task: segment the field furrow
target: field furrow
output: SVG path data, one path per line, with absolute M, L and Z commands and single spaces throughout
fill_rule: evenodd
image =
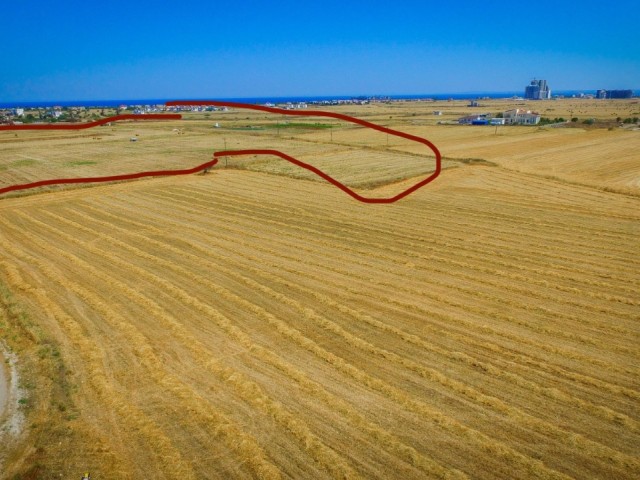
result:
M 295 418 L 263 393 L 258 385 L 243 377 L 241 373 L 221 364 L 212 356 L 210 351 L 202 348 L 195 337 L 186 334 L 175 320 L 167 315 L 157 304 L 109 276 L 102 273 L 77 257 L 56 248 L 58 254 L 69 260 L 93 277 L 102 279 L 113 289 L 123 290 L 129 301 L 139 304 L 163 326 L 170 329 L 174 335 L 178 335 L 182 342 L 192 350 L 195 358 L 203 360 L 208 371 L 218 376 L 223 381 L 234 387 L 242 398 L 272 417 L 298 439 L 304 447 L 334 477 L 357 478 L 358 476 L 348 465 L 314 436 L 300 419 Z M 238 429 L 209 411 L 201 413 L 193 406 L 184 405 L 192 413 L 197 412 L 201 416 L 200 421 L 204 424 L 214 424 L 213 431 L 226 431 L 225 439 L 233 444 L 243 446 L 247 450 L 238 452 L 255 467 L 255 473 L 264 478 L 276 478 L 280 476 L 278 470 L 266 460 L 256 442 Z M 120 322 L 119 326 L 124 329 L 130 341 L 137 340 L 133 345 L 135 352 L 144 352 L 149 372 L 163 388 L 180 390 L 186 388 L 164 371 L 160 362 L 150 351 L 151 347 L 138 331 L 129 324 Z M 198 306 L 211 318 L 215 318 L 217 312 L 165 282 L 162 286 L 177 294 L 181 293 L 181 298 L 185 303 Z M 88 295 L 92 306 L 113 319 L 115 315 L 99 300 L 83 290 L 81 294 L 85 299 Z M 124 262 L 116 262 L 114 258 L 103 254 L 110 261 L 143 276 L 144 271 Z M 41 222 L 22 214 L 25 220 L 34 222 L 42 229 L 55 230 Z M 188 404 L 187 400 L 194 397 L 194 392 L 185 391 L 180 396 L 181 401 Z M 60 231 L 56 231 L 57 236 L 73 241 L 73 237 Z M 37 242 L 41 248 L 54 250 L 43 242 Z
M 309 251 L 309 255 L 305 255 L 305 259 L 294 258 L 281 253 L 283 250 L 275 250 L 266 248 L 260 245 L 254 244 L 254 248 L 259 248 L 261 252 L 268 253 L 272 255 L 274 259 L 281 261 L 286 258 L 290 258 L 298 262 L 309 263 L 312 256 L 312 251 Z M 199 229 L 193 226 L 198 221 L 195 217 L 187 229 L 192 237 L 194 232 L 200 233 L 204 239 L 210 236 L 207 229 Z M 234 237 L 223 236 L 221 232 L 223 230 L 228 231 L 229 226 L 226 224 L 221 224 L 215 226 L 217 233 L 214 240 L 220 239 L 224 242 L 233 239 Z M 355 294 L 356 290 L 347 281 L 338 285 L 334 283 L 340 292 L 344 291 L 348 291 Z M 326 263 L 326 259 L 323 254 L 324 263 L 311 263 L 312 266 L 320 270 L 327 269 Z M 329 270 L 333 274 L 332 278 L 338 278 L 337 273 L 341 273 L 338 269 L 334 268 Z M 355 274 L 351 272 L 346 276 L 346 280 L 351 280 L 352 284 Z M 247 243 L 235 236 L 235 241 L 236 245 Z M 150 204 L 143 207 L 148 214 L 153 208 Z M 190 248 L 198 248 L 198 244 L 188 243 Z M 296 274 L 303 274 L 300 269 L 291 271 Z M 452 324 L 456 323 L 456 318 L 449 318 Z M 284 264 L 280 263 L 279 268 L 286 268 Z M 203 250 L 203 254 L 206 254 L 212 250 Z M 251 237 L 251 233 L 247 233 L 244 237 Z M 249 262 L 254 262 L 258 259 L 256 257 Z M 125 220 L 130 223 L 135 221 L 129 220 Z M 626 336 L 630 332 L 624 331 Z M 389 303 L 394 299 L 388 299 Z M 431 314 L 434 312 L 425 312 Z M 112 214 L 105 214 L 108 216 Z
M 378 350 L 377 352 L 374 348 L 374 354 L 385 357 L 385 358 L 390 359 L 388 358 L 394 359 L 394 355 L 392 353 Z M 350 343 L 353 347 L 353 345 L 363 347 L 362 341 L 352 336 L 347 340 L 351 340 L 347 343 Z M 148 238 L 141 238 L 142 243 L 146 243 L 157 244 L 158 242 Z M 473 395 L 473 391 L 465 390 L 460 386 L 458 386 L 459 391 L 458 393 L 462 392 Z M 548 431 L 550 429 L 549 425 L 544 425 L 544 422 L 540 427 L 541 431 Z M 121 233 L 136 236 L 140 236 L 140 235 L 121 229 Z M 418 369 L 419 370 L 422 368 L 418 365 L 413 365 L 409 366 L 414 370 Z M 365 350 L 370 350 L 375 347 L 373 347 L 369 344 L 365 344 Z M 408 361 L 400 359 L 401 365 L 404 361 L 405 367 L 407 362 Z M 90 221 L 95 221 L 95 219 L 86 218 L 83 220 Z M 304 314 L 305 309 L 299 307 L 299 310 Z M 440 378 L 440 382 L 448 382 L 444 379 Z M 334 324 L 333 330 L 335 333 L 337 327 Z M 612 454 L 609 452 L 602 455 L 606 456 Z M 420 370 L 424 377 L 425 375 L 424 370 Z M 183 254 L 184 257 L 188 257 L 190 254 Z M 436 373 L 431 372 L 431 377 Z M 171 268 L 172 264 L 171 264 L 166 265 Z M 485 399 L 484 403 L 491 403 L 486 401 Z M 328 322 L 325 318 L 324 322 Z M 497 406 L 501 405 L 498 402 Z M 343 338 L 345 335 L 343 331 Z M 398 361 L 397 357 L 395 361 Z M 179 251 L 176 253 L 180 253 Z M 174 270 L 176 269 L 174 266 Z M 183 274 L 186 272 L 182 272 Z M 575 441 L 575 435 L 574 438 Z
M 59 370 L 43 370 L 51 400 L 43 387 L 36 411 L 55 411 L 56 442 L 27 430 L 35 445 L 25 457 L 45 465 L 27 478 L 73 476 L 89 469 L 98 478 L 435 478 L 631 479 L 640 477 L 640 262 L 636 254 L 640 226 L 640 197 L 623 194 L 581 185 L 578 177 L 545 178 L 546 170 L 521 172 L 534 157 L 507 158 L 506 151 L 531 139 L 524 130 L 486 137 L 483 130 L 424 126 L 413 116 L 371 116 L 421 135 L 432 133 L 445 147 L 446 167 L 437 181 L 392 205 L 360 205 L 332 186 L 272 157 L 252 156 L 224 159 L 207 175 L 154 179 L 0 199 L 0 284 L 26 312 L 21 316 L 1 312 L 0 334 L 10 343 L 20 334 L 33 344 L 30 365 L 57 364 Z M 206 158 L 220 148 L 275 148 L 327 170 L 367 196 L 389 196 L 412 184 L 430 168 L 429 158 L 404 141 L 359 128 L 279 122 L 275 128 L 263 114 L 225 112 L 223 127 L 214 129 L 209 121 L 189 119 L 181 132 L 172 125 L 121 125 L 101 131 L 102 138 L 40 134 L 3 138 L 3 166 L 24 166 L 23 171 L 3 170 L 3 181 L 37 178 L 37 174 L 74 175 L 176 166 Z M 538 138 L 550 138 L 549 155 L 560 155 L 565 142 L 600 141 L 597 135 L 540 131 Z M 476 135 L 472 148 L 457 144 L 462 135 Z M 24 407 L 30 422 L 48 421 Z M 483 162 L 473 151 L 490 153 L 497 154 Z M 65 391 L 65 404 L 55 397 L 54 387 Z
M 518 288 L 511 283 L 509 288 L 511 292 L 526 294 L 523 300 L 513 302 L 507 298 L 489 297 L 493 304 L 505 303 L 529 310 L 540 310 L 543 315 L 551 314 L 562 317 L 562 313 L 550 312 L 546 309 L 531 305 L 531 297 L 536 298 L 536 295 L 544 300 L 554 300 L 561 305 L 565 304 L 574 307 L 578 307 L 593 312 L 593 306 L 572 300 L 573 296 L 559 300 L 543 293 L 538 294 L 530 289 Z M 357 248 L 341 247 L 341 251 L 353 252 L 356 256 L 366 250 L 357 247 L 363 244 L 369 248 L 367 256 L 379 258 L 385 260 L 393 260 L 385 253 L 373 253 L 377 251 L 384 252 L 389 250 L 404 255 L 405 252 L 397 248 L 378 243 L 368 242 L 359 239 L 353 242 Z M 551 329 L 547 326 L 540 327 L 513 317 L 506 317 L 502 314 L 476 308 L 476 313 L 495 315 L 499 318 L 503 318 L 510 323 L 520 324 L 528 328 L 546 333 L 554 333 L 583 342 L 593 341 L 574 333 Z M 628 313 L 621 309 L 615 310 L 606 307 L 600 306 L 597 311 L 606 315 L 612 315 L 633 321 L 638 317 L 631 309 Z M 467 270 L 472 269 L 482 274 L 488 274 L 489 278 L 495 277 L 498 272 L 492 269 L 474 267 L 474 265 L 449 259 L 450 264 Z M 475 296 L 489 296 L 478 289 L 466 289 L 458 284 L 453 285 L 440 283 L 441 286 L 448 286 L 459 291 L 463 294 Z M 409 255 L 410 259 L 424 260 L 427 269 L 432 260 L 438 261 L 438 257 L 414 253 Z M 326 241 L 319 238 L 314 238 L 314 242 L 318 244 L 318 248 L 325 248 Z M 499 290 L 502 284 L 483 279 L 483 285 L 492 284 Z M 591 323 L 588 318 L 580 318 L 573 316 L 582 325 Z M 280 227 L 283 223 L 270 218 L 269 222 Z M 302 226 L 296 228 L 303 231 L 309 230 Z M 474 280 L 470 275 L 462 275 L 468 279 Z M 285 230 L 281 230 L 281 236 L 287 235 Z M 174 202 L 180 202 L 173 195 Z M 511 279 L 512 275 L 503 275 Z

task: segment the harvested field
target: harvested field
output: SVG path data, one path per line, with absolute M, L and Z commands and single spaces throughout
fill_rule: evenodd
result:
M 495 166 L 451 162 L 436 181 L 396 204 L 371 206 L 355 202 L 328 184 L 292 178 L 263 159 L 247 159 L 240 169 L 217 168 L 209 175 L 150 180 L 0 200 L 0 279 L 26 314 L 21 316 L 5 305 L 0 325 L 34 380 L 28 420 L 33 425 L 9 455 L 4 478 L 19 473 L 42 477 L 77 477 L 87 470 L 96 478 L 603 478 L 640 477 L 640 333 L 638 236 L 640 232 L 640 198 L 514 170 L 494 157 Z M 345 168 L 337 153 L 356 155 L 347 141 L 360 142 L 354 131 L 326 146 L 325 168 Z M 388 197 L 419 174 L 410 164 L 399 179 L 381 163 L 379 172 L 392 183 L 367 193 Z M 313 158 L 325 130 L 292 133 L 299 156 Z M 338 171 L 360 189 L 374 182 L 371 171 Z M 428 126 L 421 132 L 440 146 L 431 133 L 449 135 L 449 127 Z M 252 138 L 263 146 L 277 142 L 271 129 Z M 387 149 L 384 136 L 371 149 L 374 164 Z M 184 155 L 201 158 L 205 139 Z M 441 147 L 444 157 L 467 158 L 462 150 L 455 155 Z M 123 140 L 137 126 L 122 125 Z M 426 161 L 407 151 L 405 160 Z M 469 140 L 469 149 L 489 147 Z M 407 144 L 388 146 L 401 152 Z M 354 164 L 363 168 L 364 154 Z

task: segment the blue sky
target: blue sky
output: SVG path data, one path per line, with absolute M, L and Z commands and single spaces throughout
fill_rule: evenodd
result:
M 15 0 L 2 3 L 3 36 L 0 45 L 0 101 L 166 98 L 220 98 L 260 96 L 394 94 L 520 91 L 534 77 L 547 79 L 552 89 L 640 88 L 640 0 L 592 1 L 411 1 L 344 0 L 300 1 L 129 1 Z

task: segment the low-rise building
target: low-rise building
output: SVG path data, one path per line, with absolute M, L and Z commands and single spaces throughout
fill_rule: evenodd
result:
M 488 124 L 488 120 L 489 114 L 476 114 L 474 115 L 469 115 L 459 118 L 458 121 L 459 124 L 469 125 L 476 124 L 484 124 L 478 122 L 487 122 Z
M 518 108 L 506 111 L 502 114 L 506 125 L 508 124 L 535 125 L 539 123 L 541 116 L 537 112 L 533 112 L 530 110 L 526 110 Z

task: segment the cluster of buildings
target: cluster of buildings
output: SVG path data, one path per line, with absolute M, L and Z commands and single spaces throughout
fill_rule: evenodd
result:
M 465 125 L 535 125 L 539 123 L 541 118 L 539 113 L 528 110 L 518 108 L 509 110 L 495 116 L 495 117 L 488 113 L 470 115 L 459 118 L 457 123 Z
M 536 100 L 551 99 L 551 91 L 548 85 L 546 80 L 539 80 L 533 79 L 529 85 L 525 87 L 525 91 L 524 98 L 527 99 Z
M 0 109 L 0 123 L 10 123 L 19 124 L 24 122 L 25 118 L 29 121 L 37 120 L 42 121 L 47 121 L 56 120 L 63 116 L 65 112 L 62 107 L 57 106 L 55 107 L 50 107 L 42 109 L 37 108 L 33 109 L 18 108 Z
M 24 117 L 25 113 L 24 108 L 12 108 L 10 109 L 0 109 L 0 123 L 8 123 L 14 121 L 20 121 Z
M 629 89 L 627 90 L 608 90 L 600 89 L 596 91 L 595 98 L 600 99 L 620 99 L 631 98 L 633 95 L 633 91 Z
M 302 109 L 306 109 L 307 107 L 307 103 L 305 102 L 287 102 L 284 104 L 275 104 L 270 102 L 266 102 L 264 106 L 271 107 L 277 107 L 282 108 L 287 110 Z
M 364 105 L 372 103 L 386 103 L 390 101 L 388 98 L 382 97 L 379 98 L 376 97 L 372 98 L 361 98 L 341 99 L 321 100 L 317 100 L 310 102 L 314 105 L 326 106 L 349 105 Z
M 183 112 L 187 111 L 190 112 L 203 112 L 222 111 L 224 112 L 229 111 L 229 107 L 223 107 L 195 105 L 188 105 L 172 106 L 159 105 L 155 106 L 158 110 L 153 110 L 156 111 Z M 149 110 L 145 110 L 142 113 L 151 111 Z M 138 112 L 134 108 L 134 114 Z
M 467 115 L 458 119 L 458 124 L 471 125 L 537 125 L 541 120 L 541 115 L 537 112 L 525 109 L 517 108 L 502 112 L 495 116 L 488 113 Z M 534 79 L 525 88 L 524 99 L 531 100 L 540 100 L 551 99 L 551 90 L 546 80 L 540 79 Z M 587 95 L 581 94 L 580 98 L 617 99 L 624 99 L 633 97 L 633 90 L 606 90 L 602 89 L 597 91 L 595 95 Z M 469 103 L 468 107 L 479 107 L 480 105 L 476 99 Z M 434 115 L 440 115 L 441 111 L 434 111 Z
M 537 100 L 551 99 L 551 91 L 546 80 L 539 80 L 533 79 L 529 85 L 525 87 L 524 99 Z M 631 89 L 621 90 L 612 90 L 598 89 L 595 95 L 591 94 L 578 94 L 580 98 L 613 99 L 624 99 L 633 97 L 633 92 Z

